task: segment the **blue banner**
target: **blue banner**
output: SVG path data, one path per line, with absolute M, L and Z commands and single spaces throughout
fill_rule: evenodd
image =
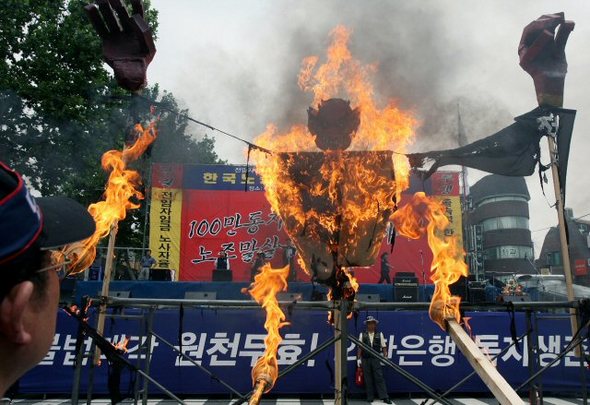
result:
M 256 173 L 251 165 L 246 172 L 246 165 L 184 165 L 183 184 L 183 189 L 214 190 L 231 190 L 244 191 L 246 183 L 248 184 L 247 191 L 264 191 L 261 179 Z
M 263 311 L 259 310 L 184 310 L 181 351 L 242 392 L 247 393 L 251 387 L 250 369 L 264 349 Z M 471 368 L 448 335 L 437 327 L 424 312 L 372 312 L 361 312 L 357 319 L 350 319 L 349 330 L 358 336 L 364 327 L 362 321 L 369 313 L 380 320 L 379 327 L 386 337 L 388 357 L 433 388 L 442 391 L 453 385 L 471 372 Z M 51 350 L 41 364 L 29 372 L 21 381 L 21 391 L 27 393 L 67 393 L 71 391 L 73 379 L 77 322 L 61 312 L 58 317 L 58 326 Z M 227 389 L 186 360 L 181 358 L 162 342 L 153 339 L 152 346 L 151 376 L 176 394 L 228 394 Z M 294 362 L 332 336 L 334 332 L 327 322 L 327 312 L 315 311 L 299 311 L 295 308 L 290 318 L 291 324 L 282 329 L 283 342 L 278 353 L 279 366 L 284 367 Z M 333 348 L 330 347 L 277 382 L 273 392 L 280 394 L 331 394 L 333 385 Z M 468 314 L 475 340 L 485 353 L 493 357 L 511 342 L 509 313 L 478 312 Z M 571 340 L 569 318 L 559 319 L 538 317 L 540 365 L 548 364 Z M 574 392 L 580 389 L 580 362 L 571 351 L 542 376 L 543 388 L 548 391 Z M 145 324 L 136 319 L 115 318 L 106 320 L 105 333 L 116 344 L 126 335 L 130 338 L 128 359 L 135 364 L 145 356 L 139 353 L 139 344 L 146 341 L 145 331 L 139 327 Z M 526 342 L 518 348 L 512 347 L 497 360 L 497 368 L 513 386 L 517 386 L 529 376 Z M 160 310 L 155 313 L 154 331 L 179 348 L 179 310 Z M 419 388 L 388 368 L 383 368 L 390 393 L 419 392 Z M 103 365 L 94 371 L 94 393 L 106 393 L 108 365 L 103 360 Z M 488 392 L 481 380 L 476 375 L 460 388 L 458 392 Z M 363 391 L 353 384 L 356 349 L 352 344 L 348 347 L 350 385 L 353 392 Z M 124 371 L 120 388 L 124 392 L 132 392 L 133 380 L 130 372 Z M 88 382 L 89 359 L 85 359 L 81 386 L 84 393 Z M 523 333 L 525 326 L 523 314 L 516 314 L 517 335 Z M 136 315 L 141 311 L 125 309 L 123 314 Z M 90 340 L 85 340 L 85 347 L 90 349 Z M 590 378 L 590 372 L 586 369 L 586 378 Z M 89 320 L 95 322 L 96 313 Z M 157 388 L 152 387 L 151 392 L 158 392 Z

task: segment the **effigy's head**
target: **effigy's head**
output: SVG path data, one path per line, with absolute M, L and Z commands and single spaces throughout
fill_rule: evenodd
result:
M 318 147 L 323 150 L 345 150 L 350 146 L 353 136 L 360 124 L 360 111 L 358 107 L 353 110 L 350 106 L 350 102 L 339 98 L 333 98 L 321 102 L 315 110 L 312 106 L 308 110 L 308 128 L 311 134 L 315 135 L 315 142 Z

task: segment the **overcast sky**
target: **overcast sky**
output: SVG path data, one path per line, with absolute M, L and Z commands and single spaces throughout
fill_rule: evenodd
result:
M 537 107 L 532 79 L 518 65 L 517 48 L 523 27 L 542 14 L 562 11 L 577 24 L 566 49 L 569 64 L 564 107 L 578 110 L 571 149 L 567 186 L 567 205 L 579 216 L 590 212 L 590 183 L 587 178 L 590 144 L 590 96 L 588 90 L 590 67 L 590 2 L 522 0 L 518 1 L 369 1 L 357 2 L 305 0 L 296 2 L 221 0 L 216 1 L 178 0 L 152 0 L 153 6 L 159 10 L 158 51 L 148 73 L 150 84 L 159 83 L 162 88 L 172 92 L 193 117 L 248 139 L 253 139 L 271 122 L 283 125 L 306 121 L 306 110 L 312 98 L 297 89 L 297 74 L 302 58 L 308 55 L 324 55 L 330 30 L 340 23 L 352 28 L 351 50 L 364 62 L 380 64 L 375 84 L 380 99 L 397 99 L 402 107 L 412 110 L 422 122 L 413 151 L 455 146 L 456 126 L 456 104 L 460 104 L 469 142 L 480 139 L 510 124 L 512 118 Z M 555 210 L 548 207 L 554 202 L 551 183 L 546 187 L 547 199 L 542 195 L 537 174 L 527 179 L 531 198 L 531 227 L 537 256 L 546 231 L 537 231 L 557 223 Z M 232 163 L 245 163 L 243 144 L 216 134 L 218 154 Z M 469 179 L 471 185 L 485 174 L 471 169 Z M 205 129 L 194 127 L 195 136 L 206 134 Z M 546 142 L 542 142 L 543 158 L 547 162 Z

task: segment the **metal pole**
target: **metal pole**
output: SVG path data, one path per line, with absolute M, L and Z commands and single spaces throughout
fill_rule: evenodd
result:
M 559 233 L 562 261 L 566 284 L 566 289 L 568 301 L 574 301 L 575 299 L 569 253 L 569 247 L 567 241 L 566 224 L 564 210 L 562 190 L 559 177 L 559 167 L 557 146 L 553 134 L 547 136 L 551 162 L 552 176 L 556 201 L 555 206 L 557 211 L 559 228 Z M 575 314 L 575 310 L 570 309 L 570 319 L 572 336 L 575 334 L 579 327 L 577 318 Z M 582 356 L 578 346 L 574 348 L 576 356 Z
M 338 309 L 334 309 L 334 327 L 335 339 L 339 339 L 335 343 L 335 405 L 346 405 L 347 403 L 348 386 L 347 375 L 347 348 L 348 338 L 347 325 L 348 303 L 346 300 L 342 299 L 339 304 Z
M 111 226 L 106 259 L 105 268 L 101 293 L 102 297 L 108 297 L 113 265 L 114 259 L 114 249 L 116 237 L 118 230 L 118 223 L 116 220 Z M 104 326 L 107 308 L 106 302 L 103 300 L 100 305 L 96 331 L 102 336 L 104 331 Z M 95 353 L 93 361 L 94 365 L 100 365 L 101 350 L 97 347 Z
M 87 402 L 86 400 L 87 405 L 91 405 L 93 393 L 94 383 L 94 376 L 95 368 L 96 368 L 93 361 L 90 361 L 90 368 L 88 378 L 88 386 L 86 395 L 87 397 Z M 93 339 L 90 354 L 92 356 L 98 348 L 94 341 Z
M 533 345 L 534 349 L 535 363 L 541 368 L 540 353 L 538 346 L 539 344 L 539 330 L 540 332 L 539 323 L 539 318 L 538 313 L 535 313 L 534 322 L 534 328 L 531 334 L 531 340 L 527 343 Z M 544 405 L 543 381 L 541 377 L 537 382 L 538 396 L 538 401 L 537 405 Z
M 154 306 L 149 311 L 147 323 L 146 349 L 145 368 L 144 366 L 145 371 L 138 370 L 139 373 L 145 377 L 144 379 L 142 395 L 142 404 L 147 405 L 148 402 L 149 384 L 148 380 L 154 382 L 149 376 L 150 370 L 151 357 L 152 337 L 153 320 L 154 314 Z M 162 388 L 159 384 L 155 384 L 161 388 Z
M 79 401 L 79 395 L 81 374 L 83 358 L 84 358 L 83 354 L 84 350 L 84 342 L 81 343 L 80 348 L 76 354 L 75 363 L 76 363 L 73 380 L 73 384 L 71 396 L 71 402 L 73 405 L 77 405 Z
M 588 405 L 588 390 L 586 378 L 585 355 L 584 356 L 583 343 L 584 339 L 582 337 L 578 346 L 578 350 L 581 355 L 579 356 L 580 362 L 580 366 L 582 394 L 583 405 Z
M 533 375 L 536 371 L 536 367 L 534 355 L 534 351 L 536 347 L 532 341 L 531 337 L 532 333 L 532 311 L 528 310 L 526 312 L 527 338 L 526 342 L 528 357 L 528 362 L 527 366 L 529 371 L 529 377 Z M 538 401 L 538 395 L 535 380 L 533 380 L 530 385 L 529 390 L 529 401 L 531 405 L 537 405 Z

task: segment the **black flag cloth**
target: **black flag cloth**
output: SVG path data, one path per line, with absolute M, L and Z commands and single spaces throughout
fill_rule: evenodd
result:
M 523 115 L 516 117 L 514 123 L 494 134 L 470 144 L 458 148 L 431 152 L 410 154 L 408 156 L 412 168 L 420 170 L 426 170 L 423 177 L 428 178 L 441 166 L 452 165 L 461 165 L 496 174 L 510 176 L 527 176 L 533 174 L 540 157 L 540 150 L 539 141 L 545 135 L 557 132 L 557 139 L 559 159 L 560 179 L 563 191 L 565 187 L 565 177 L 572 131 L 576 111 L 551 107 L 539 107 Z M 433 164 L 428 170 L 424 169 L 429 163 Z

